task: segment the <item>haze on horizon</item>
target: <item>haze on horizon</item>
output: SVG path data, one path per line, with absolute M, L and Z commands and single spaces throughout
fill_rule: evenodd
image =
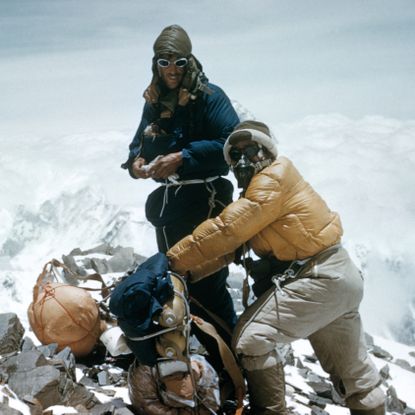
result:
M 224 88 L 229 96 L 250 110 L 257 118 L 269 123 L 293 122 L 314 114 L 338 113 L 353 118 L 375 115 L 405 120 L 414 119 L 415 63 L 415 2 L 409 0 L 331 1 L 287 1 L 259 0 L 255 2 L 231 0 L 224 2 L 212 0 L 170 2 L 166 0 L 155 2 L 125 0 L 114 3 L 108 0 L 3 0 L 0 5 L 0 88 L 2 95 L 0 106 L 0 137 L 32 134 L 36 137 L 92 131 L 125 130 L 133 134 L 137 126 L 143 105 L 142 92 L 150 80 L 150 64 L 154 39 L 165 26 L 177 22 L 187 30 L 192 40 L 194 54 L 200 59 L 210 80 Z

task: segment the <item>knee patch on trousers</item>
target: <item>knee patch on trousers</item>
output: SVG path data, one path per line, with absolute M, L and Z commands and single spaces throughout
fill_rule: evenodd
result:
M 261 370 L 269 368 L 283 362 L 283 360 L 277 351 L 278 350 L 274 350 L 264 355 L 257 356 L 243 355 L 243 354 L 239 356 L 242 367 L 246 370 L 251 371 Z

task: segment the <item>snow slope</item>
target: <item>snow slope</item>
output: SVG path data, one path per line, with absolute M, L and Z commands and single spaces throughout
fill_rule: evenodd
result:
M 345 230 L 343 241 L 364 272 L 366 283 L 366 292 L 362 310 L 366 328 L 372 333 L 415 345 L 414 311 L 415 307 L 415 251 L 415 210 L 415 175 L 410 173 L 415 169 L 415 122 L 372 117 L 355 120 L 337 114 L 308 117 L 297 123 L 271 125 L 279 142 L 280 153 L 292 159 L 305 177 L 326 199 L 331 208 L 340 212 Z M 30 297 L 27 287 L 32 285 L 44 262 L 53 257 L 59 257 L 77 246 L 87 249 L 102 242 L 134 247 L 135 251 L 143 255 L 150 255 L 156 251 L 155 239 L 150 225 L 144 219 L 144 205 L 146 197 L 155 186 L 151 181 L 135 181 L 119 166 L 125 160 L 131 133 L 123 131 L 108 131 L 55 137 L 22 136 L 14 138 L 3 137 L 0 141 L 0 194 L 2 198 L 0 209 L 0 286 L 10 294 L 0 307 L 0 311 L 7 311 L 15 301 L 17 309 L 24 310 Z M 239 112 L 245 117 L 252 116 L 239 105 Z

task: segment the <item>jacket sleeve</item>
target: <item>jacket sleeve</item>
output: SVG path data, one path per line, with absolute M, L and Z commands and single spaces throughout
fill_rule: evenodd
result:
M 182 152 L 183 158 L 183 165 L 181 171 L 185 175 L 197 172 L 218 169 L 219 165 L 227 171 L 228 167 L 224 161 L 223 152 L 223 147 L 225 140 L 239 122 L 239 119 L 227 95 L 218 86 L 212 86 L 214 89 L 212 94 L 206 97 L 203 120 L 202 119 L 204 137 L 200 139 L 191 142 L 183 148 Z
M 279 217 L 282 203 L 280 184 L 269 176 L 261 173 L 253 178 L 244 198 L 239 199 L 226 207 L 219 216 L 205 221 L 196 228 L 193 233 L 175 244 L 167 253 L 171 269 L 183 275 L 190 273 L 191 280 L 195 281 L 209 275 L 233 261 L 233 253 L 240 245 L 246 242 L 256 234 Z
M 129 146 L 129 153 L 127 161 L 120 166 L 123 168 L 129 170 L 131 177 L 135 178 L 131 172 L 131 166 L 135 158 L 139 155 L 141 150 L 143 133 L 146 127 L 154 121 L 154 111 L 150 104 L 145 103 L 143 110 L 141 121 L 135 134 L 132 141 Z
M 133 406 L 136 411 L 141 414 L 152 415 L 180 415 L 180 409 L 170 407 L 162 403 L 158 393 L 155 379 L 151 372 L 151 368 L 149 366 L 139 365 L 133 369 L 130 367 L 129 376 L 129 395 Z

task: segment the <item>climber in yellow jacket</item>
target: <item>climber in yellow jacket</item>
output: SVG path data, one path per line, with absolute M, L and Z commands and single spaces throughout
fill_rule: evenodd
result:
M 200 224 L 193 233 L 175 244 L 167 253 L 172 270 L 187 276 L 193 282 L 205 277 L 236 259 L 236 252 L 252 249 L 260 259 L 256 261 L 249 259 L 243 260 L 255 282 L 253 286 L 257 299 L 245 311 L 240 318 L 234 333 L 233 345 L 245 373 L 248 384 L 252 415 L 286 414 L 283 364 L 276 350 L 277 344 L 291 342 L 300 338 L 308 338 L 322 366 L 330 375 L 336 389 L 344 399 L 352 414 L 380 415 L 385 413 L 384 405 L 385 397 L 380 386 L 380 377 L 367 352 L 358 308 L 363 295 L 363 281 L 360 273 L 341 244 L 342 227 L 338 214 L 330 210 L 324 201 L 302 177 L 291 161 L 278 155 L 275 139 L 265 124 L 254 121 L 246 121 L 239 124 L 227 139 L 224 148 L 224 155 L 242 189 L 241 197 L 225 208 L 221 214 Z

